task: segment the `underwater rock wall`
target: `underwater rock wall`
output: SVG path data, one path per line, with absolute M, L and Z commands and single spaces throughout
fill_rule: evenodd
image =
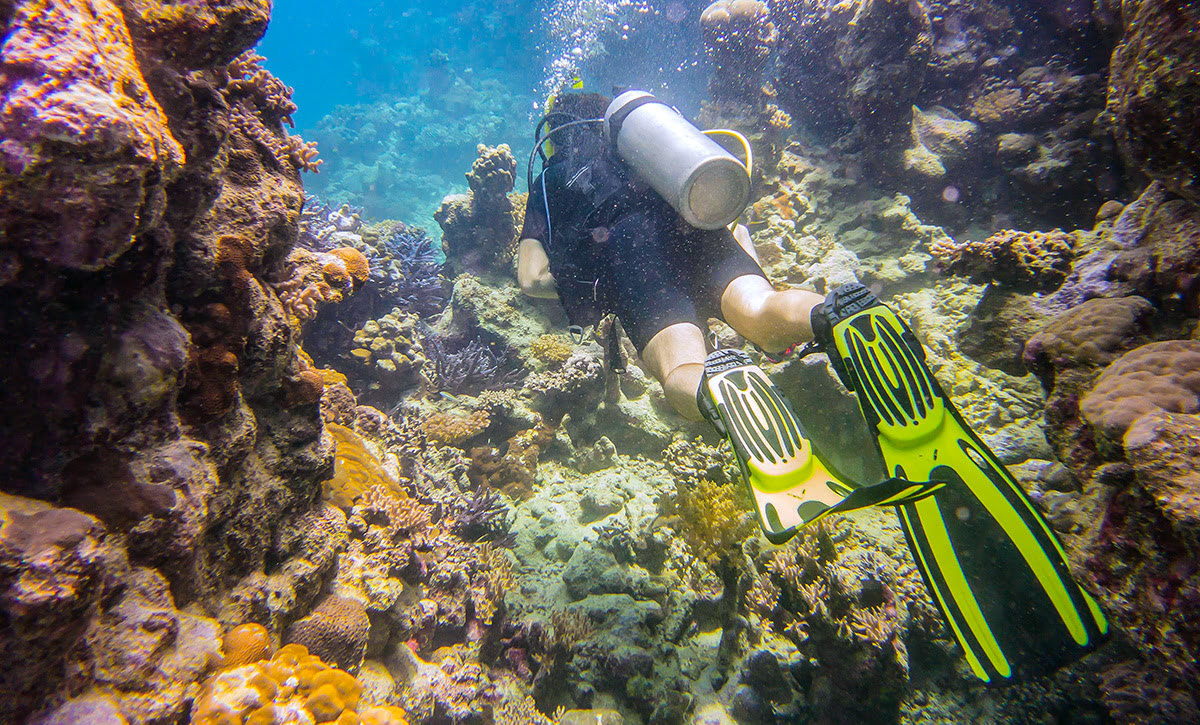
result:
M 1105 3 L 1039 3 L 1023 1 L 887 0 L 833 3 L 787 0 L 771 4 L 771 18 L 778 31 L 777 101 L 792 117 L 798 131 L 859 157 L 865 173 L 882 186 L 912 196 L 916 211 L 939 225 L 961 227 L 975 219 L 1003 215 L 1019 226 L 1043 227 L 1087 222 L 1080 209 L 1094 207 L 1126 188 L 1127 181 L 1111 167 L 1116 150 L 1104 116 L 1105 66 L 1121 25 Z
M 316 168 L 315 151 L 283 128 L 293 110 L 289 89 L 264 70 L 249 50 L 267 28 L 269 1 L 177 5 L 141 0 L 7 3 L 1 14 L 0 85 L 0 267 L 0 374 L 5 415 L 0 425 L 3 515 L 0 519 L 0 648 L 17 663 L 0 674 L 0 719 L 10 723 L 76 695 L 92 705 L 65 705 L 69 722 L 83 709 L 118 712 L 129 722 L 174 721 L 183 717 L 200 678 L 218 656 L 219 621 L 260 620 L 275 630 L 309 603 L 332 566 L 333 530 L 315 507 L 321 479 L 329 475 L 330 447 L 320 416 L 321 386 L 298 356 L 287 312 L 271 285 L 286 280 L 301 202 L 300 170 Z

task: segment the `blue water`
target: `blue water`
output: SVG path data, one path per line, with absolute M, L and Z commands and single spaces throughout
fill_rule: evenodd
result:
M 608 92 L 615 86 L 638 86 L 657 92 L 687 112 L 698 109 L 708 74 L 698 36 L 698 17 L 707 3 L 694 0 L 559 0 L 501 0 L 473 3 L 414 2 L 400 3 L 377 0 L 345 0 L 337 3 L 279 0 L 258 51 L 267 58 L 266 66 L 294 89 L 296 130 L 308 140 L 317 140 L 324 163 L 320 174 L 306 177 L 306 189 L 334 204 L 346 202 L 363 208 L 368 219 L 396 218 L 437 231 L 431 217 L 445 194 L 465 191 L 464 175 L 475 158 L 477 144 L 509 144 L 519 159 L 529 152 L 532 128 L 549 89 L 578 73 L 588 90 Z

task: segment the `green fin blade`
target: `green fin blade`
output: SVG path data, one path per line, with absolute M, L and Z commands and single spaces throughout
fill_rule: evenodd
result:
M 857 391 L 860 408 L 876 435 L 876 443 L 890 473 L 902 479 L 941 481 L 944 487 L 925 498 L 904 503 L 897 509 L 919 570 L 976 676 L 988 683 L 1005 683 L 1053 671 L 1095 648 L 1106 636 L 1109 627 L 1095 602 L 1071 575 L 1064 551 L 1046 521 L 1011 474 L 964 420 L 925 363 L 925 352 L 908 326 L 860 284 L 835 289 L 823 304 L 824 324 L 814 326 L 844 382 Z

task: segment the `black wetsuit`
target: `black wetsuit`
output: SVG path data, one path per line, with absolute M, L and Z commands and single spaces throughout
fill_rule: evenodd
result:
M 764 276 L 759 265 L 739 246 L 729 229 L 702 230 L 690 225 L 656 192 L 635 178 L 623 163 L 602 151 L 579 162 L 563 161 L 557 155 L 535 181 L 528 198 L 521 238 L 538 239 L 545 247 L 560 299 L 573 325 L 594 324 L 604 314 L 615 313 L 640 353 L 657 332 L 675 323 L 690 322 L 705 330 L 708 316 L 720 317 L 720 298 L 730 281 L 746 274 Z M 544 175 L 549 204 L 551 240 L 547 241 L 546 202 L 542 192 Z

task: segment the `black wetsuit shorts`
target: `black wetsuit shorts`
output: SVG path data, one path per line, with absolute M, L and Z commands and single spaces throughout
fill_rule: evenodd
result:
M 708 317 L 721 317 L 720 298 L 730 282 L 743 275 L 765 276 L 756 261 L 743 250 L 728 229 L 700 230 L 684 222 L 677 212 L 656 196 L 655 201 L 616 215 L 611 225 L 586 229 L 594 249 L 590 271 L 579 279 L 555 279 L 561 294 L 595 294 L 605 310 L 615 313 L 640 353 L 653 336 L 670 325 L 688 321 L 705 330 Z M 521 238 L 534 238 L 545 243 L 545 214 L 540 192 L 537 188 L 530 197 Z

